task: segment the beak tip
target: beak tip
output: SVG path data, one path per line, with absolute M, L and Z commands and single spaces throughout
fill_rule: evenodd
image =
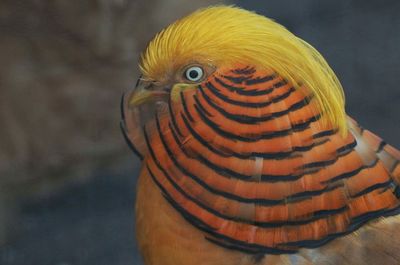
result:
M 150 93 L 147 91 L 143 89 L 135 89 L 134 91 L 130 93 L 127 100 L 127 104 L 130 109 L 137 107 L 142 104 L 146 102 L 150 97 Z

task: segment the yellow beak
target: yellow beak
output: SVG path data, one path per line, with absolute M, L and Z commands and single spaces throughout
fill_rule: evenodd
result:
M 128 100 L 128 103 L 130 107 L 136 107 L 148 102 L 154 100 L 165 98 L 170 95 L 169 94 L 169 90 L 167 89 L 163 89 L 156 86 L 151 82 L 149 81 L 138 80 L 137 84 L 135 88 L 131 93 Z
M 138 106 L 150 100 L 152 95 L 152 93 L 151 92 L 144 89 L 140 89 L 142 90 L 137 90 L 133 91 L 130 97 L 129 102 L 129 106 L 137 107 Z
M 176 84 L 171 87 L 167 87 L 157 86 L 152 82 L 148 81 L 139 80 L 135 88 L 131 93 L 128 99 L 128 103 L 130 107 L 137 107 L 145 103 L 152 101 L 163 100 L 168 100 L 170 97 L 172 101 L 177 101 L 181 92 L 188 89 L 193 89 L 197 87 L 193 84 L 188 84 L 180 83 Z

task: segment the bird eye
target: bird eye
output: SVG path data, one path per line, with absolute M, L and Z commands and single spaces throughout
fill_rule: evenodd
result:
M 197 82 L 201 80 L 203 78 L 204 72 L 202 68 L 198 66 L 192 66 L 187 69 L 184 74 L 186 79 L 192 82 Z

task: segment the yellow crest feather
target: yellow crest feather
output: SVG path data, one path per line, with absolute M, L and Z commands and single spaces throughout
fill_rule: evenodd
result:
M 281 25 L 261 15 L 232 6 L 215 6 L 199 10 L 175 22 L 156 35 L 142 55 L 140 67 L 145 78 L 155 80 L 169 75 L 181 67 L 192 62 L 209 63 L 217 67 L 225 67 L 237 63 L 248 64 L 260 68 L 271 69 L 290 81 L 295 86 L 303 84 L 314 93 L 317 104 L 324 116 L 324 121 L 337 128 L 345 135 L 347 131 L 346 126 L 346 116 L 344 106 L 345 102 L 342 86 L 334 73 L 320 53 L 307 43 L 294 35 Z

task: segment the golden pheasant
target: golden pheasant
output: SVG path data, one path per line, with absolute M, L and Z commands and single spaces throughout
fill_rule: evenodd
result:
M 363 129 L 345 113 L 343 90 L 336 76 L 321 55 L 311 46 L 268 18 L 232 6 L 217 6 L 199 10 L 177 21 L 156 35 L 142 55 L 140 65 L 142 75 L 135 88 L 123 97 L 122 104 L 123 120 L 121 124 L 126 140 L 142 161 L 136 201 L 136 226 L 138 243 L 146 265 L 242 265 L 299 264 L 400 264 L 399 206 L 400 152 L 369 131 Z

